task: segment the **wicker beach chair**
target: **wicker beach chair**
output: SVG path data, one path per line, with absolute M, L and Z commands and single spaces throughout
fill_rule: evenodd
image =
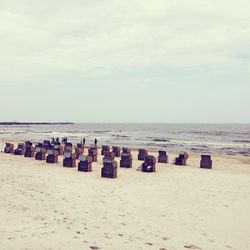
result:
M 4 153 L 11 154 L 15 153 L 14 152 L 14 144 L 10 143 L 6 143 L 4 150 Z
M 146 158 L 144 157 L 148 155 L 148 151 L 145 149 L 139 149 L 138 158 L 138 160 L 143 160 Z
M 47 163 L 58 163 L 58 151 L 54 150 L 53 146 L 51 144 L 47 151 L 47 155 L 46 160 Z
M 110 178 L 117 178 L 117 162 L 115 160 L 109 159 L 104 159 L 103 162 L 103 166 L 101 170 L 101 177 Z
M 131 149 L 124 147 L 122 149 L 122 153 L 131 154 Z
M 160 150 L 159 152 L 158 159 L 158 163 L 168 163 L 168 155 L 166 151 Z
M 38 143 L 35 147 L 35 160 L 45 160 L 46 158 L 46 151 L 47 151 L 45 147 L 44 147 L 42 143 Z
M 80 143 L 79 142 L 75 148 L 76 158 L 78 159 L 80 155 L 82 155 L 84 152 L 84 144 Z
M 180 153 L 178 157 L 175 158 L 174 163 L 176 165 L 180 165 L 185 166 L 186 164 L 186 162 L 189 157 L 189 156 L 185 151 L 184 153 Z
M 35 153 L 35 147 L 32 146 L 32 142 L 28 141 L 26 141 L 25 144 L 25 150 L 24 157 L 26 157 L 30 158 L 34 157 Z
M 145 158 L 145 159 L 142 165 L 141 170 L 143 172 L 155 172 L 156 170 L 156 158 L 154 156 L 150 155 L 146 155 Z
M 93 145 L 88 149 L 88 156 L 92 157 L 92 162 L 97 162 L 97 157 L 98 151 L 97 146 Z
M 78 167 L 78 171 L 87 172 L 92 172 L 92 157 L 90 156 L 80 155 L 78 159 L 79 160 Z
M 16 149 L 14 151 L 14 155 L 24 155 L 25 151 L 26 148 L 25 143 L 18 143 L 18 145 Z
M 201 155 L 200 166 L 200 168 L 211 169 L 212 169 L 212 164 L 211 155 Z
M 63 153 L 64 158 L 63 163 L 63 167 L 76 167 L 76 155 L 77 154 L 73 153 L 73 148 L 72 143 L 66 143 L 64 147 L 64 155 Z
M 106 154 L 104 153 L 106 152 L 110 152 L 110 146 L 106 145 L 102 145 L 101 154 L 102 155 Z
M 132 154 L 130 153 L 123 153 L 121 154 L 120 167 L 123 168 L 132 168 Z
M 112 146 L 112 152 L 114 153 L 115 157 L 120 157 L 121 155 L 121 148 L 117 146 Z

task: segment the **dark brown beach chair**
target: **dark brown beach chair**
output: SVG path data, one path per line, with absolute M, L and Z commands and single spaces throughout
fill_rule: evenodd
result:
M 159 151 L 158 159 L 158 163 L 168 163 L 168 155 L 166 151 L 159 150 L 161 151 Z
M 43 147 L 47 150 L 50 148 L 51 144 L 49 140 L 44 140 L 43 143 Z
M 53 146 L 51 144 L 47 151 L 47 155 L 46 160 L 47 163 L 58 163 L 58 151 L 54 150 Z
M 77 154 L 73 153 L 73 148 L 72 143 L 66 143 L 64 147 L 64 154 L 63 167 L 76 167 L 76 155 Z
M 102 145 L 101 155 L 104 155 L 106 151 L 107 152 L 110 152 L 110 146 L 106 145 Z
M 101 177 L 110 178 L 117 178 L 117 162 L 115 160 L 106 158 L 107 159 L 103 159 L 103 166 L 101 170 Z
M 189 157 L 189 156 L 185 151 L 184 153 L 180 153 L 178 157 L 175 158 L 174 163 L 176 165 L 180 165 L 185 166 L 186 164 L 186 162 Z
M 18 143 L 18 145 L 16 149 L 14 151 L 14 155 L 24 155 L 26 147 L 25 148 L 25 143 Z
M 120 163 L 120 167 L 123 168 L 132 168 L 132 154 L 130 153 L 122 153 Z
M 112 146 L 112 152 L 114 153 L 115 157 L 120 157 L 121 155 L 121 148 L 117 146 Z
M 211 169 L 212 169 L 212 164 L 211 155 L 201 155 L 200 168 Z
M 146 155 L 145 158 L 144 162 L 143 162 L 141 170 L 143 171 L 141 172 L 155 172 L 156 170 L 156 158 L 154 156 L 150 155 Z
M 35 147 L 32 146 L 32 142 L 28 141 L 26 141 L 25 144 L 25 150 L 24 157 L 26 157 L 30 158 L 34 157 L 35 153 Z
M 92 157 L 83 155 L 80 155 L 78 159 L 79 160 L 78 167 L 78 171 L 87 172 L 92 172 Z
M 46 151 L 47 151 L 43 144 L 42 143 L 38 143 L 35 148 L 35 160 L 45 160 L 46 158 Z
M 122 153 L 131 154 L 131 149 L 124 147 L 122 149 Z
M 148 151 L 145 149 L 139 149 L 138 158 L 138 160 L 143 160 L 146 158 L 144 157 L 148 155 Z
M 80 155 L 82 155 L 84 152 L 84 144 L 80 143 L 79 142 L 75 148 L 76 158 L 78 159 Z
M 97 162 L 97 158 L 98 150 L 96 145 L 92 145 L 88 150 L 88 155 L 92 157 L 92 162 Z
M 64 147 L 62 146 L 60 142 L 55 142 L 53 145 L 54 150 L 58 152 L 58 155 L 63 155 L 64 151 Z
M 14 152 L 14 144 L 10 143 L 6 143 L 4 150 L 4 153 L 13 154 Z

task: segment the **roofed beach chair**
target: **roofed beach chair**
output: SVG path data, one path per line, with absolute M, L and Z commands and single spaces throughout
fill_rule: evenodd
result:
M 14 155 L 24 155 L 26 147 L 25 148 L 25 143 L 18 143 L 18 145 L 16 149 L 14 151 Z
M 201 155 L 200 166 L 200 168 L 212 169 L 212 164 L 211 155 Z
M 86 156 L 81 154 L 78 159 L 79 160 L 78 167 L 78 171 L 87 172 L 92 172 L 92 157 L 90 156 Z
M 148 151 L 145 149 L 139 149 L 138 158 L 138 160 L 143 160 L 146 158 L 144 157 L 148 155 Z
M 158 162 L 159 163 L 168 163 L 168 155 L 166 151 L 160 150 L 159 149 Z
M 101 170 L 101 177 L 110 178 L 117 178 L 117 162 L 114 160 L 110 158 L 111 159 L 108 158 L 104 159 L 103 160 L 103 166 Z
M 97 146 L 93 145 L 92 144 L 88 150 L 88 155 L 92 157 L 92 162 L 97 162 L 97 157 L 98 151 Z
M 32 146 L 32 142 L 28 141 L 26 141 L 25 144 L 25 150 L 24 157 L 28 157 L 30 158 L 34 157 L 35 153 L 35 148 L 36 147 Z
M 58 152 L 56 149 L 55 151 L 53 147 L 51 144 L 47 150 L 47 154 L 46 161 L 48 163 L 58 163 Z
M 124 147 L 122 149 L 122 153 L 125 153 L 130 154 L 131 153 L 131 149 Z
M 120 157 L 121 155 L 121 148 L 117 146 L 112 146 L 112 152 L 114 153 L 115 157 Z
M 102 145 L 101 155 L 104 155 L 106 151 L 107 152 L 110 152 L 110 146 L 106 145 Z
M 46 149 L 42 143 L 38 143 L 35 147 L 35 160 L 45 160 L 46 158 Z
M 50 141 L 48 140 L 44 140 L 43 142 L 43 146 L 46 150 L 49 149 L 49 148 L 51 145 Z
M 4 150 L 4 153 L 13 154 L 14 152 L 14 144 L 10 143 L 6 143 Z
M 64 147 L 62 146 L 60 142 L 56 142 L 56 140 L 53 145 L 54 151 L 55 149 L 58 153 L 58 155 L 63 155 L 64 151 Z
M 82 155 L 84 152 L 84 144 L 80 143 L 79 142 L 75 148 L 76 158 L 78 159 L 80 155 Z
M 130 153 L 123 153 L 121 154 L 120 167 L 123 168 L 132 168 L 132 154 Z
M 178 157 L 175 158 L 174 163 L 176 165 L 180 165 L 185 166 L 186 164 L 186 162 L 189 157 L 189 156 L 185 151 L 184 153 L 180 153 Z
M 77 154 L 73 153 L 73 148 L 72 143 L 66 143 L 64 147 L 64 155 L 63 153 L 64 158 L 63 163 L 63 167 L 76 167 L 76 155 Z
M 150 155 L 146 155 L 145 158 L 144 162 L 143 162 L 141 170 L 143 171 L 141 172 L 155 172 L 156 170 L 156 158 L 154 156 Z

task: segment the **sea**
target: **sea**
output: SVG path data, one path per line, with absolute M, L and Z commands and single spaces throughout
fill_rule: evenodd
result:
M 11 141 L 16 140 L 21 141 L 30 140 L 36 142 L 58 137 L 60 138 L 67 137 L 68 141 L 74 143 L 78 143 L 82 138 L 86 138 L 86 144 L 92 144 L 96 137 L 99 145 L 121 146 L 133 148 L 145 148 L 151 150 L 165 150 L 170 153 L 183 151 L 201 153 L 231 155 L 239 155 L 250 156 L 250 124 L 142 124 L 134 123 L 129 124 L 107 123 L 75 123 L 77 124 L 51 125 L 22 125 L 0 126 L 0 138 Z

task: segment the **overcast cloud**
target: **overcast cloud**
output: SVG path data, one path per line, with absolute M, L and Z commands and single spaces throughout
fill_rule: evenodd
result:
M 241 0 L 236 1 L 226 0 L 137 0 L 111 0 L 73 1 L 0 0 L 0 98 L 1 112 L 0 120 L 39 121 L 110 122 L 240 122 L 250 122 L 250 2 Z

